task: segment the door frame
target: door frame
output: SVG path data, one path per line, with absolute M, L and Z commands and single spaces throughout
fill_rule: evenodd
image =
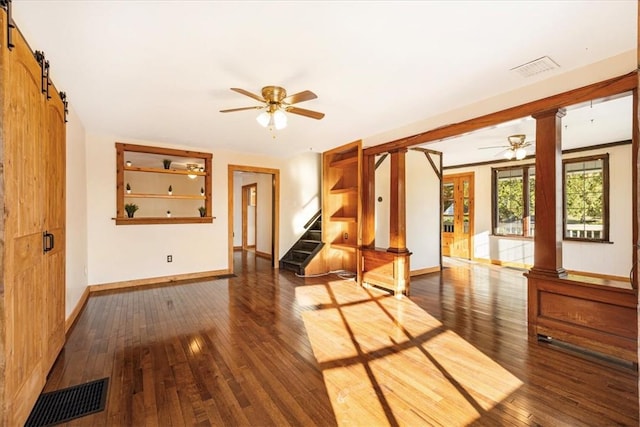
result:
M 239 165 L 229 164 L 228 167 L 228 259 L 228 272 L 233 274 L 233 247 L 234 217 L 234 172 L 243 172 L 269 174 L 272 178 L 272 225 L 271 229 L 272 237 L 271 258 L 272 268 L 278 269 L 280 264 L 276 261 L 279 259 L 279 212 L 280 190 L 280 173 L 279 169 L 267 168 L 244 165 Z
M 469 231 L 468 248 L 469 260 L 474 260 L 474 244 L 475 222 L 475 172 L 473 171 L 453 174 L 443 175 L 441 183 L 444 189 L 444 184 L 447 179 L 457 179 L 465 177 L 469 177 L 470 179 L 469 197 L 470 201 L 470 211 L 469 215 L 470 219 L 469 224 Z M 442 252 L 443 233 L 444 233 L 442 225 L 440 229 L 441 247 Z M 441 220 L 441 224 L 443 224 L 443 213 L 441 208 L 440 216 Z M 442 207 L 442 200 L 443 195 L 441 190 L 440 198 Z
M 258 207 L 257 198 L 257 183 L 251 183 L 253 184 L 242 185 L 242 249 L 246 250 L 250 248 L 248 244 L 248 207 L 253 206 L 254 208 L 254 243 L 253 247 L 257 249 L 257 211 Z M 252 188 L 254 192 L 254 204 L 252 206 L 250 201 Z

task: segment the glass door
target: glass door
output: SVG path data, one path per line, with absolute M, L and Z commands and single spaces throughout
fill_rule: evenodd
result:
M 443 209 L 442 214 L 443 219 L 442 224 L 442 252 L 443 256 L 455 257 L 468 259 L 472 259 L 473 211 L 473 173 L 444 176 L 443 183 L 442 205 Z

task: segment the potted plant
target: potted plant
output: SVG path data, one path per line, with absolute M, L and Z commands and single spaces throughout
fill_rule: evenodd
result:
M 131 187 L 129 183 L 127 183 L 126 186 L 126 190 L 127 194 L 130 194 L 131 192 Z
M 170 166 L 172 162 L 170 159 L 163 159 L 163 163 L 164 169 L 170 169 Z
M 171 195 L 172 195 L 172 188 L 171 184 L 168 188 L 168 194 Z
M 202 206 L 198 208 L 200 215 L 200 217 L 205 217 L 206 213 L 206 208 L 203 206 Z
M 167 217 L 171 217 L 171 212 L 172 211 L 168 210 L 166 212 Z
M 125 204 L 124 208 L 127 213 L 127 215 L 129 218 L 133 218 L 134 217 L 134 213 L 139 209 L 138 205 L 134 204 Z

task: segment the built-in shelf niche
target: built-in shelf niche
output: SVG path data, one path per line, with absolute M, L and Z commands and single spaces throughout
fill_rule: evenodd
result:
M 115 219 L 117 225 L 150 224 L 211 223 L 213 219 L 212 214 L 211 182 L 212 172 L 212 153 L 207 153 L 121 143 L 116 143 L 117 181 L 117 213 Z M 139 206 L 133 217 L 129 218 L 124 206 L 128 204 L 135 204 Z M 200 211 L 200 207 L 205 209 L 204 216 Z

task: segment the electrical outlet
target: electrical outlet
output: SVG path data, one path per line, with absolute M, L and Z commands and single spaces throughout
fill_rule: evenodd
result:
M 172 262 L 172 255 L 167 255 L 167 262 L 170 263 Z

